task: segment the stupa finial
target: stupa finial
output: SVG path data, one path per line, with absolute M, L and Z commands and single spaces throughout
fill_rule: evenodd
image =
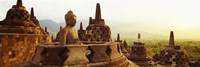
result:
M 23 6 L 22 1 L 23 0 L 17 0 L 17 6 Z
M 82 22 L 80 22 L 80 30 L 83 30 Z
M 32 6 L 31 11 L 31 17 L 34 17 L 34 8 Z
M 138 40 L 139 42 L 141 38 L 141 34 L 139 33 L 138 33 Z
M 170 33 L 169 45 L 175 45 L 174 40 L 174 34 L 172 30 Z
M 100 4 L 98 2 L 96 5 L 96 12 L 95 19 L 97 20 L 101 19 L 101 11 Z
M 117 37 L 117 41 L 120 41 L 120 34 L 118 32 Z

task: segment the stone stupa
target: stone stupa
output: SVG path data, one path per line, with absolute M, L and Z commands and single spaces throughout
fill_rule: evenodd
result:
M 138 65 L 142 67 L 153 67 L 151 59 L 147 56 L 147 54 L 146 47 L 145 47 L 143 42 L 141 42 L 140 38 L 141 40 L 141 36 L 139 32 L 138 37 L 138 41 L 134 42 L 134 44 L 131 48 L 130 56 L 128 57 L 129 59 L 130 60 L 137 64 Z
M 83 32 L 81 31 L 78 32 L 83 34 L 79 34 L 79 37 L 80 35 L 81 40 L 86 41 L 92 41 L 96 42 L 94 41 L 99 42 L 110 42 L 112 41 L 111 36 L 111 31 L 109 26 L 105 24 L 104 18 L 103 20 L 101 16 L 101 10 L 100 5 L 101 4 L 97 3 L 96 8 L 96 12 L 95 19 L 92 19 L 90 16 L 89 23 L 89 24 L 86 28 L 85 33 L 81 33 Z M 83 39 L 81 38 L 85 38 L 86 39 Z
M 32 7 L 31 12 L 31 14 L 29 14 L 25 7 L 23 5 L 22 0 L 17 0 L 17 4 L 12 6 L 12 8 L 8 10 L 5 19 L 4 18 L 1 22 L 0 20 L 0 61 L 0 67 L 9 67 L 9 66 L 25 62 L 30 60 L 32 57 L 34 53 L 36 46 L 39 44 L 51 42 L 51 35 L 47 34 L 47 31 L 44 31 L 40 26 L 39 22 L 35 16 L 34 15 L 34 11 Z
M 169 45 L 165 45 L 165 47 L 160 51 L 159 60 L 158 59 L 159 64 L 166 66 L 170 66 L 175 67 L 175 66 L 180 67 L 187 67 L 188 66 L 187 61 L 187 59 L 183 51 L 180 50 L 180 46 L 176 45 L 175 44 L 174 39 L 174 35 L 173 31 L 170 32 Z

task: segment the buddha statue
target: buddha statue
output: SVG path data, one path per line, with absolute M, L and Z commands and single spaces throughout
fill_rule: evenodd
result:
M 76 32 L 74 27 L 76 23 L 76 17 L 73 13 L 72 11 L 68 11 L 68 12 L 65 16 L 66 27 L 64 27 L 64 28 L 60 30 L 59 41 L 60 45 L 73 44 L 78 44 L 79 42 L 79 40 L 77 32 Z

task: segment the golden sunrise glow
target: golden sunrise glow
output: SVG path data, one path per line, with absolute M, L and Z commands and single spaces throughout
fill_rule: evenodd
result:
M 26 9 L 29 11 L 31 7 L 35 7 L 35 13 L 36 15 L 39 20 L 48 19 L 52 20 L 58 23 L 63 22 L 64 22 L 64 17 L 63 17 L 67 12 L 68 10 L 72 10 L 77 16 L 77 21 L 79 22 L 83 22 L 85 28 L 88 23 L 89 16 L 94 18 L 95 10 L 95 6 L 93 6 L 97 3 L 101 3 L 102 18 L 105 19 L 106 23 L 107 24 L 112 28 L 113 36 L 117 33 L 125 33 L 123 34 L 134 32 L 143 32 L 156 34 L 167 35 L 169 31 L 174 30 L 176 34 L 181 34 L 176 36 L 182 38 L 185 34 L 189 38 L 197 38 L 200 34 L 199 29 L 200 31 L 200 0 L 57 0 L 59 1 L 51 0 L 24 0 L 24 5 L 26 5 Z M 0 9 L 1 7 L 0 14 L 0 20 L 4 20 L 7 10 L 14 4 L 16 0 L 0 0 Z M 79 27 L 78 23 L 76 26 Z M 190 34 L 194 34 L 193 35 L 189 35 Z

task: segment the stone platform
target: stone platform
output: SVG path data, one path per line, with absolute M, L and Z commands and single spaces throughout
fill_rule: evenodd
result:
M 121 51 L 120 46 L 118 43 L 114 42 L 107 42 L 105 43 L 100 43 L 96 44 L 94 43 L 78 45 L 77 44 L 67 45 L 62 46 L 57 44 L 46 44 L 40 45 L 38 46 L 35 54 L 32 60 L 32 63 L 36 63 L 36 65 L 41 65 L 41 67 L 45 67 L 50 65 L 50 67 L 52 66 L 56 66 L 73 67 L 111 67 L 115 66 L 120 67 L 135 67 L 135 65 L 126 58 Z

